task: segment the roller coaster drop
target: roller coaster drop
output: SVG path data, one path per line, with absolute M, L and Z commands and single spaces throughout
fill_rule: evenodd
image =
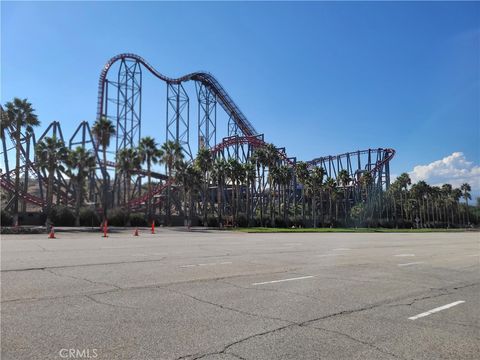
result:
M 142 114 L 142 72 L 145 68 L 155 77 L 166 83 L 166 118 L 165 139 L 181 144 L 186 160 L 193 160 L 192 144 L 210 149 L 213 157 L 233 158 L 246 163 L 255 149 L 265 146 L 264 136 L 256 130 L 215 77 L 205 72 L 196 72 L 175 79 L 164 76 L 142 58 L 134 54 L 124 53 L 111 58 L 101 71 L 98 88 L 97 118 L 106 117 L 116 125 L 115 153 L 122 149 L 138 146 L 141 136 Z M 376 148 L 333 156 L 320 157 L 307 162 L 311 166 L 321 166 L 325 171 L 325 176 L 336 179 L 340 170 L 347 170 L 352 180 L 347 186 L 354 188 L 359 186 L 359 178 L 366 172 L 371 173 L 375 188 L 384 189 L 390 184 L 389 162 L 396 152 L 391 148 Z M 92 171 L 87 182 L 86 200 L 98 209 L 102 208 L 103 182 L 108 184 L 108 207 L 119 206 L 119 194 L 123 180 L 115 168 L 115 163 L 111 161 L 103 162 L 98 155 L 104 150 L 95 142 L 88 122 L 82 121 L 66 144 L 71 148 L 79 146 L 94 152 L 97 162 L 97 169 Z M 22 164 L 20 168 L 22 187 L 18 194 L 22 212 L 27 211 L 27 202 L 32 208 L 45 207 L 45 190 L 47 174 L 36 165 L 33 153 L 36 144 L 49 135 L 64 140 L 60 123 L 54 120 L 37 140 L 34 133 L 22 133 L 20 144 Z M 159 173 L 151 174 L 158 182 L 151 192 L 142 191 L 142 178 L 147 174 L 139 168 L 133 181 L 134 185 L 131 197 L 124 205 L 136 210 L 142 210 L 148 199 L 154 198 L 157 205 L 161 202 L 163 192 L 174 183 L 167 176 Z M 2 126 L 2 149 L 5 171 L 0 178 L 0 186 L 9 193 L 14 193 L 14 183 L 15 169 L 9 169 L 9 152 L 16 149 L 15 130 L 14 125 L 7 127 Z M 73 205 L 75 188 L 61 171 L 57 170 L 54 183 L 56 204 Z M 197 142 L 190 141 L 190 97 L 184 86 L 189 82 L 194 82 L 197 105 Z M 255 183 L 252 207 L 255 212 L 267 187 L 261 183 L 267 176 L 259 176 Z M 297 158 L 287 156 L 284 148 L 277 148 L 279 164 L 295 167 Z M 225 138 L 216 143 L 221 128 L 216 123 L 222 110 L 227 122 Z M 300 200 L 301 192 L 294 176 L 289 197 L 294 205 Z M 37 195 L 29 194 L 29 185 L 35 181 L 39 190 Z M 172 202 L 179 214 L 183 215 L 180 199 Z M 228 200 L 232 192 L 227 185 L 224 196 Z M 11 205 L 16 196 L 12 196 L 6 207 Z M 118 65 L 118 71 L 113 73 L 114 66 Z M 113 183 L 109 180 L 113 174 Z M 2 119 L 5 114 L 2 108 Z

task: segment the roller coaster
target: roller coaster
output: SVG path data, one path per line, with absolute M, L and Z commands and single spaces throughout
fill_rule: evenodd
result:
M 139 55 L 124 53 L 110 58 L 101 71 L 98 86 L 97 119 L 104 117 L 111 120 L 116 127 L 115 144 L 115 155 L 122 149 L 138 146 L 141 138 L 143 77 L 146 69 L 151 76 L 166 84 L 166 97 L 164 105 L 166 110 L 164 139 L 179 143 L 187 160 L 191 161 L 194 157 L 192 150 L 195 146 L 210 149 L 214 158 L 234 158 L 243 163 L 250 160 L 255 150 L 266 145 L 264 134 L 257 131 L 220 83 L 212 74 L 205 72 L 194 72 L 178 78 L 165 77 Z M 37 165 L 34 153 L 35 145 L 46 137 L 54 136 L 64 141 L 69 148 L 81 147 L 94 153 L 97 166 L 89 175 L 85 200 L 98 210 L 104 206 L 102 184 L 107 184 L 108 206 L 125 206 L 141 212 L 148 201 L 154 199 L 154 204 L 158 205 L 163 201 L 165 189 L 174 186 L 174 180 L 159 171 L 151 173 L 157 184 L 149 192 L 141 185 L 146 175 L 144 170 L 136 169 L 132 180 L 133 190 L 129 200 L 119 205 L 115 195 L 121 188 L 121 177 L 115 165 L 115 159 L 110 159 L 105 162 L 98 156 L 105 150 L 95 140 L 88 122 L 81 122 L 67 141 L 63 134 L 60 122 L 54 120 L 37 139 L 35 133 L 22 131 L 19 144 L 16 140 L 14 123 L 1 128 L 3 171 L 0 177 L 0 184 L 4 192 L 10 194 L 9 200 L 4 206 L 11 209 L 16 194 L 21 205 L 19 212 L 33 211 L 45 208 L 46 200 L 45 192 L 47 173 Z M 319 166 L 323 168 L 326 176 L 336 179 L 341 170 L 347 170 L 352 181 L 346 186 L 354 188 L 359 186 L 361 175 L 370 173 L 376 188 L 385 189 L 390 185 L 389 164 L 396 152 L 389 148 L 373 148 L 332 156 L 324 156 L 307 161 L 308 167 Z M 60 168 L 55 172 L 54 187 L 56 203 L 71 207 L 75 201 L 75 188 Z M 267 176 L 258 176 L 255 182 L 255 195 L 252 200 L 254 212 L 267 188 L 261 184 Z M 284 148 L 278 147 L 278 163 L 294 168 L 297 162 L 296 157 L 289 157 Z M 301 194 L 297 180 L 294 176 L 289 187 L 292 203 L 298 202 Z M 21 166 L 17 169 L 9 166 L 18 147 L 21 154 Z M 191 103 L 196 103 L 196 129 L 190 127 Z M 15 175 L 18 170 L 21 180 L 21 189 L 15 194 Z M 173 205 L 181 215 L 182 207 L 177 198 Z M 225 190 L 225 199 L 229 198 L 228 185 Z M 6 113 L 2 107 L 2 123 Z M 35 194 L 30 190 L 32 185 L 36 188 Z M 221 122 L 226 131 L 222 132 Z M 217 144 L 217 138 L 223 139 Z M 262 170 L 268 173 L 268 168 Z

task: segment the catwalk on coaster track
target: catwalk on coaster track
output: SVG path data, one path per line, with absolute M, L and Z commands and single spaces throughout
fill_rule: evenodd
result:
M 192 160 L 194 156 L 192 150 L 193 144 L 210 149 L 214 157 L 235 158 L 243 162 L 248 160 L 256 148 L 265 146 L 264 135 L 259 133 L 215 77 L 208 72 L 196 72 L 177 78 L 170 78 L 160 73 L 143 58 L 132 53 L 124 53 L 111 58 L 105 65 L 101 72 L 98 85 L 97 118 L 105 117 L 111 120 L 116 127 L 115 154 L 122 149 L 138 146 L 141 137 L 142 113 L 143 68 L 166 84 L 166 100 L 165 139 L 177 142 L 181 145 L 187 160 Z M 371 174 L 376 186 L 384 188 L 389 186 L 390 180 L 389 164 L 395 153 L 394 149 L 384 148 L 376 148 L 345 153 L 340 155 L 320 157 L 307 162 L 311 166 L 320 166 L 324 168 L 326 177 L 336 178 L 340 170 L 347 170 L 352 179 L 351 186 L 356 186 L 361 175 L 367 172 Z M 19 196 L 23 202 L 22 210 L 25 211 L 27 202 L 38 207 L 45 206 L 45 186 L 47 174 L 36 166 L 32 151 L 37 143 L 47 136 L 55 135 L 64 141 L 62 130 L 59 122 L 52 122 L 37 140 L 34 134 L 22 134 L 20 147 L 22 156 L 21 176 L 24 181 Z M 98 168 L 91 174 L 87 185 L 86 200 L 91 204 L 101 207 L 101 179 L 107 179 L 111 196 L 111 206 L 115 205 L 115 192 L 119 194 L 123 179 L 115 171 L 115 163 L 110 160 L 104 163 L 98 155 L 104 150 L 94 141 L 89 123 L 84 121 L 77 128 L 66 144 L 71 148 L 80 146 L 95 153 Z M 148 199 L 155 198 L 156 203 L 161 201 L 161 194 L 173 183 L 163 174 L 153 173 L 158 182 L 151 192 L 142 192 L 142 178 L 147 174 L 139 168 L 134 179 L 134 189 L 130 199 L 123 204 L 135 209 L 141 209 Z M 16 144 L 14 136 L 15 128 L 2 126 L 2 136 L 4 171 L 0 179 L 0 186 L 9 193 L 14 192 L 14 179 L 15 169 L 9 169 L 9 151 L 15 150 Z M 74 188 L 59 170 L 55 177 L 56 202 L 71 206 L 74 196 Z M 190 126 L 190 94 L 185 88 L 187 83 L 194 83 L 197 108 L 196 142 L 191 141 L 193 132 Z M 296 158 L 287 156 L 284 148 L 277 148 L 280 163 L 295 168 Z M 219 110 L 223 111 L 227 132 L 222 134 L 217 123 Z M 29 194 L 28 187 L 32 181 L 37 183 L 38 195 Z M 2 117 L 6 115 L 2 108 Z M 216 141 L 222 135 L 222 141 Z M 293 179 L 294 187 L 298 187 Z M 297 197 L 297 191 L 292 196 Z

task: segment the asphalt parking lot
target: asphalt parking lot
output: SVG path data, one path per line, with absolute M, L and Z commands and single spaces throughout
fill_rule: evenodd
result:
M 1 243 L 1 311 L 2 359 L 54 359 L 71 358 L 120 359 L 377 359 L 478 359 L 480 352 L 480 233 L 247 234 L 234 232 L 159 230 L 154 235 L 145 229 L 135 238 L 130 231 L 118 231 L 103 239 L 100 233 L 57 232 L 57 239 L 47 239 L 45 235 L 3 235 Z

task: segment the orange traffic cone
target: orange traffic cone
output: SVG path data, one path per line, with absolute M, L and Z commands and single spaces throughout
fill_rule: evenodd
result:
M 138 229 L 139 228 L 135 228 L 134 236 L 139 236 Z
M 152 221 L 151 229 L 151 233 L 154 234 L 155 234 L 155 221 Z
M 49 238 L 51 239 L 56 238 L 55 235 L 54 231 L 54 227 L 52 225 L 51 230 L 48 237 Z
M 105 220 L 103 230 L 103 236 L 104 238 L 108 237 L 108 222 L 109 221 Z

